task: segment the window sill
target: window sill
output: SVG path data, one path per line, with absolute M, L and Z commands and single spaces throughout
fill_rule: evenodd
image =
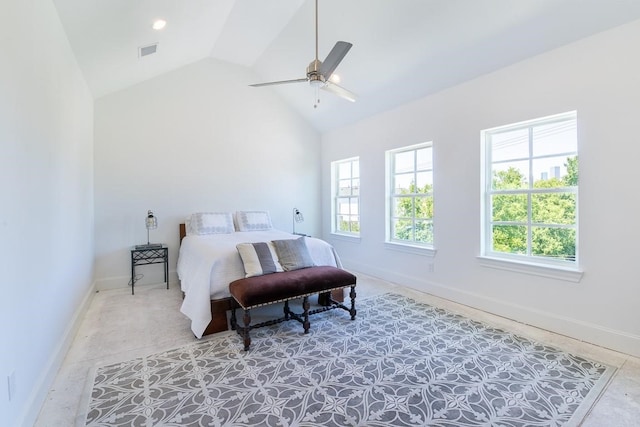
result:
M 385 242 L 385 248 L 396 251 L 414 254 L 434 258 L 438 250 L 430 247 L 425 247 L 392 242 Z
M 538 276 L 567 281 L 576 283 L 580 282 L 584 272 L 579 270 L 560 266 L 554 266 L 523 262 L 519 261 L 502 259 L 486 256 L 478 256 L 477 258 L 482 266 L 492 268 Z
M 345 234 L 331 233 L 331 238 L 333 238 L 339 240 L 346 241 L 354 243 L 360 243 L 361 239 L 360 236 L 350 235 Z

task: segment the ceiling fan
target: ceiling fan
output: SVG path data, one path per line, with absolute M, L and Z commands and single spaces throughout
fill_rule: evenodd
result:
M 351 102 L 355 102 L 357 95 L 331 81 L 331 77 L 335 70 L 352 46 L 352 44 L 344 41 L 338 41 L 334 46 L 323 62 L 318 59 L 318 0 L 315 0 L 315 58 L 308 66 L 306 70 L 306 77 L 297 79 L 268 82 L 264 83 L 252 84 L 249 86 L 256 87 L 304 82 L 309 82 L 311 86 L 315 88 L 316 92 L 316 102 L 313 107 L 316 108 L 319 102 L 318 89 L 323 89 Z

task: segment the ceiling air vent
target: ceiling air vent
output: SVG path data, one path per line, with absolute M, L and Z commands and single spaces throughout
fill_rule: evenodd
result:
M 159 43 L 155 43 L 150 45 L 139 47 L 139 56 L 140 58 L 156 53 L 158 44 Z

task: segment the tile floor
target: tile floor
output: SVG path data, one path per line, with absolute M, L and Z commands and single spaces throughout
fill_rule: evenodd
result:
M 181 295 L 178 286 L 174 285 L 168 290 L 162 284 L 136 287 L 136 295 L 132 296 L 128 289 L 109 290 L 96 293 L 91 304 L 35 423 L 35 427 L 59 427 L 84 425 L 84 411 L 92 377 L 92 369 L 97 366 L 130 359 L 180 346 L 196 341 L 190 331 L 188 319 L 180 313 Z M 558 348 L 615 366 L 619 369 L 581 426 L 588 427 L 612 426 L 621 427 L 640 426 L 640 359 L 615 352 L 511 321 L 358 273 L 358 299 L 386 292 L 395 292 L 475 319 L 554 346 Z M 259 313 L 253 312 L 254 321 L 258 321 Z

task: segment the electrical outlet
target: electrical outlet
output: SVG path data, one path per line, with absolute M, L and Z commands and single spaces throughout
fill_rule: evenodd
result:
M 15 371 L 12 371 L 7 377 L 7 381 L 8 397 L 9 401 L 11 401 L 13 396 L 15 396 L 16 390 L 16 386 Z

